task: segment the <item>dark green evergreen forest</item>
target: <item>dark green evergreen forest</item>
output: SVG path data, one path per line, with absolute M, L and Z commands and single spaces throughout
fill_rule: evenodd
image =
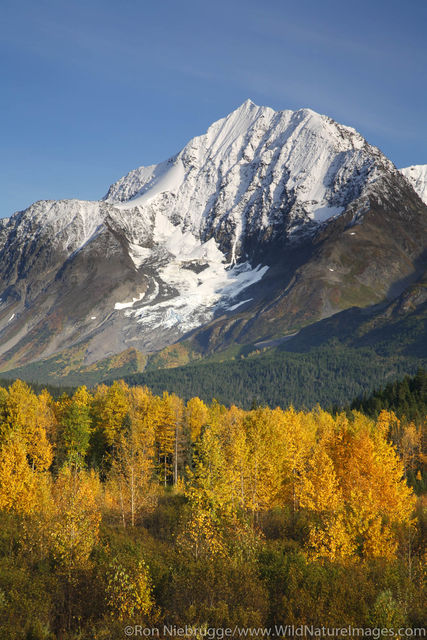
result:
M 213 398 L 227 405 L 235 404 L 246 409 L 259 404 L 284 407 L 291 404 L 297 408 L 310 408 L 318 404 L 324 407 L 344 406 L 349 404 L 356 398 L 370 393 L 388 382 L 416 372 L 422 361 L 416 358 L 397 356 L 382 357 L 369 348 L 353 349 L 337 345 L 336 348 L 326 347 L 315 348 L 306 353 L 293 353 L 279 350 L 259 355 L 243 355 L 233 360 L 187 365 L 182 367 L 152 371 L 125 377 L 126 383 L 147 385 L 156 393 L 173 392 L 187 400 L 195 395 L 208 402 Z

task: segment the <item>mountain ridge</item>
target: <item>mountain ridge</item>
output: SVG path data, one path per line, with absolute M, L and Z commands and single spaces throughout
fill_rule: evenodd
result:
M 355 304 L 366 306 L 399 294 L 399 279 L 408 284 L 423 269 L 426 231 L 426 206 L 420 201 L 422 170 L 400 171 L 375 147 L 371 146 L 359 133 L 309 109 L 279 112 L 248 102 L 210 126 L 205 134 L 192 139 L 179 153 L 160 164 L 137 169 L 115 182 L 101 201 L 40 201 L 0 223 L 0 367 L 2 371 L 50 356 L 79 344 L 87 344 L 84 360 L 87 365 L 132 348 L 150 355 L 193 333 L 216 332 L 214 350 L 233 341 L 252 342 L 281 336 Z

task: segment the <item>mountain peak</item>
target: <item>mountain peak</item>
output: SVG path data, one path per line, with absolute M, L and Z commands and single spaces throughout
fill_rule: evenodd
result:
M 259 106 L 248 99 L 237 109 L 212 124 L 205 133 L 192 139 L 176 156 L 158 165 L 136 169 L 110 187 L 106 199 L 120 208 L 129 208 L 142 204 L 149 215 L 158 207 L 163 211 L 167 206 L 169 219 L 201 238 L 214 236 L 233 261 L 242 250 L 245 236 L 251 228 L 266 234 L 267 229 L 286 226 L 288 230 L 323 222 L 343 212 L 349 201 L 357 197 L 367 180 L 374 179 L 378 170 L 391 167 L 391 163 L 376 149 L 369 146 L 359 133 L 309 109 L 276 111 L 266 106 Z M 264 205 L 258 207 L 258 198 L 262 198 Z
M 245 109 L 250 108 L 258 108 L 258 104 L 257 106 L 250 98 L 247 98 L 240 106 L 237 110 Z

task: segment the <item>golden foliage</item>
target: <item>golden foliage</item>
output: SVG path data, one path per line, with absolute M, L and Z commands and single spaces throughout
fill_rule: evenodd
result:
M 132 618 L 137 618 L 141 623 L 142 616 L 149 615 L 153 608 L 152 587 L 148 568 L 144 561 L 140 561 L 137 565 L 131 568 L 126 568 L 117 560 L 113 560 L 109 567 L 107 579 L 106 597 L 108 607 L 113 618 L 121 621 Z
M 36 474 L 28 464 L 26 443 L 19 435 L 14 433 L 2 444 L 0 451 L 0 510 L 11 511 L 23 514 L 28 514 L 34 511 L 36 505 L 37 495 L 37 481 Z
M 99 477 L 93 472 L 76 472 L 65 466 L 52 486 L 52 500 L 50 508 L 46 514 L 45 526 L 51 552 L 53 557 L 61 567 L 69 571 L 85 567 L 88 563 L 91 552 L 98 539 L 101 515 L 97 501 L 100 491 Z
M 186 403 L 173 394 L 154 395 L 148 388 L 127 386 L 123 381 L 99 386 L 93 393 L 80 386 L 71 398 L 65 395 L 54 403 L 46 391 L 37 396 L 24 382 L 16 381 L 8 390 L 0 389 L 0 509 L 37 517 L 48 532 L 46 545 L 60 565 L 69 568 L 85 565 L 98 536 L 100 483 L 96 474 L 70 469 L 67 457 L 61 460 L 68 430 L 82 437 L 80 468 L 84 467 L 87 448 L 92 447 L 87 457 L 103 463 L 103 511 L 120 517 L 124 525 L 135 525 L 139 517 L 155 506 L 160 484 L 184 484 L 190 511 L 186 532 L 179 539 L 196 556 L 208 549 L 221 554 L 227 530 L 249 527 L 254 535 L 262 515 L 280 508 L 296 517 L 302 514 L 307 522 L 306 552 L 313 558 L 339 559 L 396 556 L 400 532 L 411 527 L 415 498 L 405 479 L 408 469 L 415 470 L 421 458 L 421 434 L 413 424 L 402 425 L 392 412 L 382 411 L 376 422 L 359 413 L 333 415 L 319 408 L 303 411 L 262 408 L 247 411 L 214 403 L 209 407 L 196 397 Z M 86 431 L 80 433 L 76 408 L 83 410 Z M 53 463 L 55 474 L 65 461 L 65 467 L 54 480 L 48 472 Z M 389 442 L 398 433 L 398 450 Z M 54 443 L 59 443 L 54 460 Z

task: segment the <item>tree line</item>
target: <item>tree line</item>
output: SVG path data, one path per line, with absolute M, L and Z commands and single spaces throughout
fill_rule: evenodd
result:
M 388 380 L 400 378 L 406 374 L 414 374 L 424 361 L 415 358 L 399 356 L 382 357 L 370 348 L 351 349 L 337 344 L 312 349 L 306 353 L 285 352 L 286 342 L 282 350 L 262 353 L 259 349 L 222 362 L 214 361 L 207 363 L 190 364 L 180 367 L 151 371 L 125 376 L 125 381 L 132 385 L 147 385 L 156 393 L 162 393 L 164 389 L 187 400 L 196 395 L 208 403 L 213 397 L 226 405 L 235 404 L 249 410 L 254 403 L 285 406 L 292 404 L 297 408 L 310 408 L 319 403 L 325 408 L 348 405 L 354 398 L 370 393 L 380 385 L 386 384 Z
M 354 400 L 351 405 L 351 409 L 356 409 L 374 417 L 384 408 L 392 410 L 399 418 L 403 417 L 418 423 L 422 423 L 427 413 L 427 371 L 420 367 L 414 376 L 406 376 L 402 379 L 391 382 L 382 388 L 376 390 L 369 395 L 365 395 Z

